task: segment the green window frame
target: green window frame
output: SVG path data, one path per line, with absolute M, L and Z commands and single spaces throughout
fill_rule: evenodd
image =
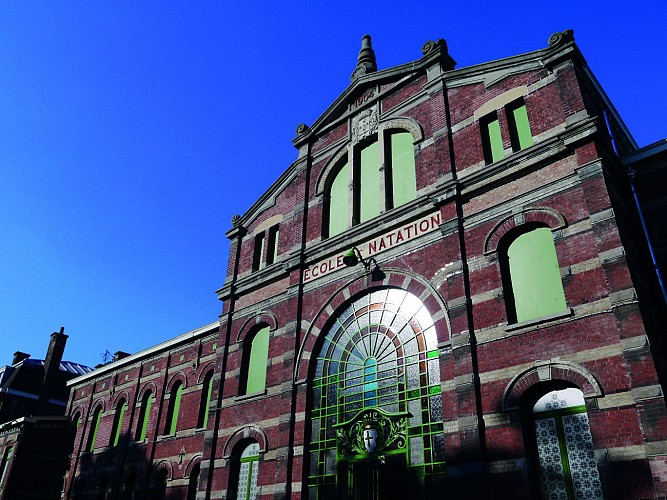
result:
M 504 149 L 499 120 L 497 112 L 494 112 L 480 119 L 480 127 L 482 135 L 482 143 L 484 156 L 486 164 L 490 164 L 498 161 L 504 158 Z
M 204 428 L 207 426 L 209 410 L 209 405 L 211 400 L 212 388 L 213 369 L 206 374 L 203 380 L 202 391 L 202 395 L 198 420 L 198 428 Z
M 264 267 L 264 248 L 265 236 L 263 232 L 256 235 L 254 241 L 253 263 L 252 266 L 253 271 L 258 271 Z
M 99 407 L 94 410 L 93 416 L 91 420 L 91 424 L 86 449 L 87 452 L 94 452 L 100 422 L 102 409 Z
M 137 428 L 136 437 L 135 441 L 142 442 L 146 439 L 149 420 L 150 420 L 150 412 L 153 402 L 154 398 L 151 391 L 147 391 L 144 395 L 142 399 L 141 408 L 139 419 L 137 423 Z
M 9 446 L 6 450 L 3 457 L 1 466 L 2 470 L 0 473 L 0 492 L 4 487 L 4 483 L 5 477 L 9 467 L 9 463 L 13 452 L 13 447 Z
M 590 426 L 583 394 L 578 388 L 570 388 L 554 390 L 543 395 L 532 408 L 532 413 L 540 487 L 543 498 L 560 498 L 569 500 L 603 498 L 600 478 L 595 457 Z
M 345 306 L 334 316 L 319 345 L 311 357 L 315 365 L 312 374 L 312 407 L 308 415 L 310 422 L 310 444 L 307 457 L 309 498 L 335 498 L 340 491 L 350 491 L 353 479 L 345 471 L 352 472 L 354 464 L 363 463 L 364 456 L 340 456 L 337 449 L 337 425 L 350 420 L 366 408 L 377 408 L 389 413 L 410 412 L 406 422 L 407 441 L 404 449 L 391 451 L 388 460 L 396 459 L 405 469 L 396 469 L 397 473 L 405 472 L 404 483 L 409 477 L 425 481 L 425 476 L 443 474 L 445 470 L 444 459 L 443 409 L 438 342 L 433 319 L 424 304 L 415 296 L 404 290 L 385 287 L 360 296 Z
M 111 436 L 110 446 L 118 446 L 120 439 L 122 426 L 124 418 L 127 408 L 127 403 L 124 399 L 119 402 L 117 406 L 112 429 Z
M 165 434 L 170 435 L 175 435 L 178 427 L 178 422 L 183 389 L 183 385 L 181 381 L 176 381 L 170 392 L 170 398 L 165 431 Z
M 508 104 L 505 108 L 512 147 L 513 151 L 516 152 L 530 147 L 534 144 L 526 107 L 524 101 L 521 99 Z
M 266 386 L 266 378 L 268 357 L 269 337 L 270 326 L 266 325 L 257 330 L 254 334 L 250 334 L 244 343 L 244 364 L 245 369 L 243 374 L 241 390 L 241 395 L 247 395 L 259 393 L 264 391 Z
M 414 143 L 412 134 L 400 129 L 386 129 L 370 140 L 362 142 L 349 149 L 347 155 L 331 173 L 325 188 L 325 202 L 323 232 L 323 238 L 332 237 L 343 232 L 351 227 L 370 220 L 384 212 L 414 200 L 417 194 Z
M 268 234 L 268 244 L 266 258 L 266 264 L 270 265 L 277 261 L 278 250 L 279 234 L 280 234 L 279 225 L 274 225 L 269 229 Z
M 258 442 L 252 442 L 242 450 L 239 460 L 239 468 L 236 495 L 237 500 L 255 500 L 257 497 L 257 485 L 259 462 L 259 458 L 260 448 Z
M 547 227 L 527 224 L 516 231 L 505 236 L 506 242 L 499 248 L 503 280 L 503 285 L 509 323 L 519 323 L 564 312 L 567 308 L 556 250 L 551 229 Z

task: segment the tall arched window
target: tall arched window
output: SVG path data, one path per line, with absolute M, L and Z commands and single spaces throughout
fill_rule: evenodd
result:
M 165 429 L 165 434 L 172 435 L 176 433 L 178 426 L 178 422 L 183 389 L 183 385 L 180 381 L 176 381 L 173 385 L 171 390 Z
M 232 469 L 230 476 L 230 498 L 238 500 L 255 500 L 257 497 L 257 482 L 258 476 L 260 448 L 258 443 L 254 441 L 250 442 L 246 441 L 233 458 Z
M 211 398 L 212 391 L 212 387 L 213 369 L 206 374 L 204 378 L 202 387 L 200 404 L 198 420 L 198 428 L 204 428 L 207 426 L 209 410 L 209 406 Z
M 269 340 L 269 333 L 270 327 L 265 325 L 247 336 L 243 344 L 243 357 L 242 370 L 240 384 L 240 395 L 253 394 L 264 391 L 266 386 L 266 376 L 268 356 Z
M 97 407 L 93 413 L 93 415 L 90 421 L 90 427 L 86 451 L 91 452 L 93 451 L 95 447 L 102 409 L 101 407 Z
M 11 446 L 6 449 L 4 454 L 2 458 L 2 462 L 0 464 L 0 491 L 3 491 L 5 484 L 5 477 L 7 472 L 9 468 L 9 464 L 13 451 L 13 447 Z
M 504 236 L 498 249 L 503 281 L 503 288 L 507 309 L 508 323 L 522 322 L 563 312 L 567 309 L 556 251 L 551 229 L 537 224 L 525 224 Z
M 592 438 L 583 393 L 578 389 L 572 387 L 547 392 L 535 402 L 531 409 L 539 469 L 539 476 L 542 498 L 572 500 L 576 499 L 591 500 L 603 498 L 600 479 L 594 452 Z
M 151 486 L 151 494 L 149 498 L 156 500 L 162 500 L 167 497 L 166 493 L 167 489 L 168 475 L 168 471 L 165 469 L 161 469 L 155 476 L 153 482 Z
M 359 297 L 333 318 L 318 351 L 313 374 L 312 391 L 309 486 L 310 493 L 318 498 L 334 497 L 342 491 L 364 491 L 368 498 L 409 497 L 406 485 L 423 480 L 423 471 L 444 471 L 443 409 L 441 391 L 438 343 L 433 320 L 429 312 L 416 296 L 400 289 L 382 289 Z M 379 455 L 360 446 L 368 436 L 359 433 L 373 423 L 377 419 L 381 436 L 387 446 Z
M 146 439 L 149 420 L 150 418 L 150 412 L 154 398 L 150 391 L 146 391 L 142 399 L 141 408 L 137 425 L 135 437 L 135 441 L 140 442 Z
M 325 186 L 325 220 L 323 226 L 323 237 L 329 237 L 341 233 L 350 227 L 374 218 L 383 212 L 413 200 L 416 196 L 416 181 L 413 138 L 412 134 L 399 130 L 389 130 L 377 135 L 369 141 L 364 141 L 350 148 L 347 154 L 331 172 Z
M 111 434 L 110 438 L 110 446 L 118 446 L 120 439 L 122 426 L 124 418 L 127 408 L 127 403 L 123 398 L 117 405 Z

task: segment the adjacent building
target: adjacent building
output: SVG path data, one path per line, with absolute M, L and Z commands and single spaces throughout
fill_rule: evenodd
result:
M 552 35 L 545 49 L 457 70 L 444 40 L 426 42 L 419 60 L 379 71 L 369 37 L 364 37 L 350 85 L 311 126 L 299 125 L 294 142 L 298 157 L 246 213 L 232 217 L 227 275 L 218 295 L 223 304 L 220 320 L 71 380 L 68 414 L 79 422 L 64 491 L 66 498 L 355 498 L 514 498 L 641 499 L 667 496 L 667 417 L 663 392 L 665 303 L 656 247 L 665 241 L 646 220 L 660 220 L 660 190 L 641 192 L 640 181 L 663 172 L 664 148 L 658 144 L 640 150 L 585 62 L 570 30 Z

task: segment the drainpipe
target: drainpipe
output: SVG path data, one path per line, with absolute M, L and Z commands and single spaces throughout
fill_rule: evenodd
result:
M 628 167 L 628 175 L 630 182 L 630 186 L 637 209 L 649 250 L 652 262 L 658 281 L 662 294 L 663 300 L 667 305 L 667 293 L 658 263 L 643 212 L 638 195 L 634 179 L 635 179 L 636 172 L 632 167 Z

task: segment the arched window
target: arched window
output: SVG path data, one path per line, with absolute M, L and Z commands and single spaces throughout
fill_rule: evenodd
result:
M 101 406 L 96 408 L 90 421 L 90 427 L 86 451 L 91 452 L 94 450 L 101 416 L 102 409 Z
M 443 405 L 441 392 L 438 342 L 433 319 L 424 304 L 415 296 L 401 289 L 380 289 L 359 297 L 332 318 L 316 355 L 312 386 L 312 409 L 310 413 L 309 486 L 311 497 L 334 498 L 342 490 L 362 495 L 366 498 L 410 498 L 406 486 L 410 470 L 436 470 L 444 467 Z M 379 425 L 379 449 L 363 449 L 361 443 L 370 436 L 365 434 L 367 428 L 377 430 L 374 423 Z M 331 480 L 338 476 L 338 484 Z
M 255 332 L 248 335 L 244 341 L 243 350 L 243 359 L 240 386 L 240 395 L 253 394 L 261 392 L 265 390 L 268 355 L 269 339 L 269 333 L 270 327 L 266 325 L 261 327 Z
M 118 446 L 120 439 L 122 426 L 124 418 L 127 408 L 127 403 L 123 398 L 117 405 L 112 428 L 111 437 L 109 445 L 112 446 Z
M 195 500 L 196 498 L 199 485 L 200 475 L 200 465 L 196 464 L 191 471 L 190 476 L 188 483 L 188 489 L 187 500 Z
M 123 500 L 134 500 L 137 484 L 137 475 L 133 470 L 127 473 L 125 480 L 123 484 L 123 491 L 122 496 Z
M 508 318 L 509 323 L 522 322 L 563 312 L 567 309 L 555 246 L 550 228 L 534 224 L 525 224 L 504 236 L 498 249 Z
M 5 482 L 5 477 L 9 467 L 9 462 L 10 462 L 13 450 L 11 446 L 6 449 L 3 457 L 2 458 L 2 463 L 0 463 L 0 491 L 4 490 Z
M 81 421 L 81 413 L 77 411 L 71 419 L 71 422 L 74 428 L 77 429 L 79 428 Z
M 165 429 L 165 434 L 171 435 L 175 434 L 177 430 L 180 407 L 183 389 L 183 385 L 180 381 L 174 382 L 174 384 L 170 392 L 170 396 Z
M 150 391 L 146 391 L 142 399 L 140 412 L 136 430 L 135 441 L 140 442 L 146 439 L 149 420 L 150 418 L 150 411 L 153 403 L 154 397 Z
M 83 498 L 83 495 L 86 485 L 84 477 L 80 476 L 76 478 L 70 492 L 70 498 L 75 499 L 79 499 Z
M 100 481 L 98 488 L 98 493 L 97 498 L 100 500 L 106 500 L 111 498 L 111 486 L 110 481 L 108 477 L 103 477 Z
M 246 441 L 239 446 L 239 451 L 235 453 L 232 459 L 232 468 L 230 476 L 230 494 L 229 498 L 239 500 L 255 500 L 257 497 L 257 484 L 260 448 L 258 443 L 254 441 L 250 442 Z
M 350 227 L 372 219 L 383 212 L 413 200 L 416 196 L 416 181 L 413 138 L 412 134 L 399 130 L 389 130 L 379 134 L 369 141 L 362 142 L 350 149 L 348 153 L 332 171 L 325 185 L 325 220 L 323 226 L 323 237 L 329 237 L 341 233 Z
M 603 499 L 600 479 L 595 458 L 591 433 L 583 393 L 577 388 L 569 387 L 550 391 L 543 395 L 529 408 L 534 426 L 534 437 L 537 453 L 540 486 L 542 498 L 575 499 Z
M 209 404 L 211 399 L 212 387 L 213 370 L 208 372 L 204 378 L 202 387 L 200 404 L 198 420 L 198 428 L 204 428 L 207 426 L 209 410 Z

